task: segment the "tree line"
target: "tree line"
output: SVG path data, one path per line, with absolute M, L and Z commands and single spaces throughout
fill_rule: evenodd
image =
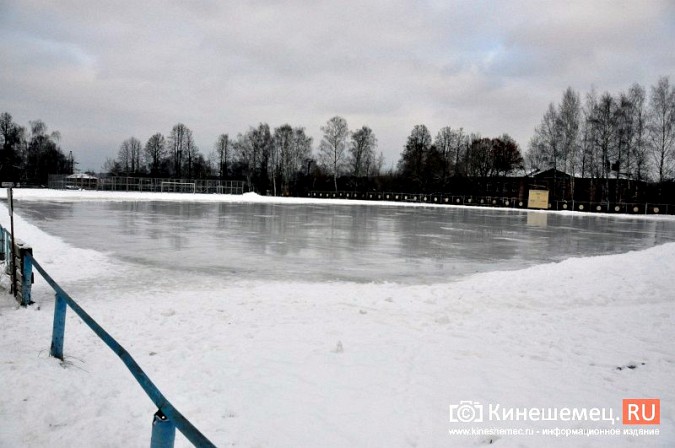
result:
M 103 170 L 114 175 L 145 176 L 192 179 L 199 178 L 232 179 L 245 180 L 251 190 L 273 194 L 296 194 L 300 188 L 306 188 L 310 178 L 332 178 L 336 189 L 338 179 L 348 175 L 357 178 L 371 178 L 379 173 L 384 159 L 381 153 L 376 155 L 377 140 L 372 130 L 366 125 L 351 133 L 344 118 L 338 116 L 331 118 L 322 129 L 323 137 L 319 144 L 317 157 L 313 156 L 313 140 L 302 127 L 296 127 L 286 124 L 273 129 L 265 122 L 231 138 L 227 133 L 219 134 L 210 153 L 205 157 L 194 142 L 193 133 L 187 126 L 181 123 L 175 125 L 166 138 L 159 132 L 150 137 L 144 145 L 135 136 L 122 141 L 116 159 L 107 159 Z
M 423 192 L 438 191 L 449 191 L 458 186 L 460 180 L 468 178 L 483 179 L 506 176 L 523 168 L 523 159 L 518 144 L 507 134 L 494 138 L 487 138 L 475 133 L 467 134 L 462 127 L 454 129 L 449 126 L 441 128 L 434 139 L 425 124 L 415 125 L 408 138 L 397 167 L 397 179 L 404 189 Z
M 125 140 L 120 145 L 117 158 L 106 160 L 105 171 L 118 175 L 188 178 L 244 179 L 252 190 L 274 194 L 297 194 L 309 189 L 350 189 L 363 190 L 396 185 L 400 190 L 439 191 L 450 188 L 457 177 L 483 177 L 504 176 L 523 168 L 523 159 L 518 144 L 507 134 L 497 138 L 485 138 L 477 134 L 468 134 L 461 128 L 443 127 L 433 139 L 426 125 L 416 125 L 408 138 L 396 171 L 383 172 L 384 156 L 378 149 L 378 141 L 372 129 L 364 125 L 351 132 L 344 117 L 334 116 L 321 127 L 322 137 L 317 147 L 317 154 L 313 154 L 313 139 L 307 135 L 304 128 L 285 124 L 272 130 L 266 122 L 232 138 L 226 133 L 219 135 L 206 159 L 196 146 L 190 129 L 182 123 L 175 125 L 166 139 L 160 132 L 151 136 L 144 145 L 135 136 Z
M 61 137 L 59 131 L 49 132 L 47 125 L 41 120 L 30 121 L 27 127 L 15 123 L 11 114 L 6 112 L 0 114 L 0 178 L 4 181 L 10 181 L 27 184 L 46 185 L 49 174 L 73 174 L 75 162 L 71 152 L 66 156 L 58 144 Z
M 675 164 L 675 91 L 668 78 L 663 76 L 647 91 L 642 85 L 634 84 L 625 91 L 614 94 L 607 92 L 599 95 L 595 89 L 585 94 L 583 102 L 579 93 L 570 88 L 565 91 L 559 104 L 550 103 L 530 142 L 527 156 L 527 165 L 532 169 L 554 169 L 572 176 L 571 197 L 575 196 L 574 179 L 578 177 L 594 179 L 601 190 L 603 200 L 622 200 L 621 192 L 634 181 L 655 181 L 660 184 L 673 179 Z

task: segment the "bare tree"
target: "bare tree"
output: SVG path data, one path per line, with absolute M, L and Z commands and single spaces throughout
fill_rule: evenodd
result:
M 188 175 L 186 176 L 190 179 L 194 178 L 197 171 L 195 168 L 204 164 L 203 157 L 199 154 L 199 150 L 194 140 L 192 132 L 190 129 L 186 129 L 184 143 L 184 153 L 185 169 L 182 171 Z
M 535 129 L 535 133 L 530 143 L 530 153 L 539 153 L 531 155 L 528 159 L 529 163 L 537 162 L 544 165 L 536 166 L 536 169 L 542 170 L 546 168 L 553 168 L 553 192 L 552 197 L 555 198 L 557 193 L 557 172 L 565 167 L 560 165 L 564 159 L 561 155 L 561 136 L 563 132 L 562 125 L 558 111 L 552 102 L 550 104 L 541 122 Z
M 528 146 L 529 148 L 526 154 L 526 166 L 528 170 L 534 172 L 543 170 L 543 167 L 548 167 L 548 158 L 546 152 L 546 144 L 543 138 L 539 135 L 535 133 L 531 138 Z
M 579 142 L 581 111 L 581 104 L 579 96 L 570 86 L 563 94 L 563 98 L 558 108 L 558 112 L 557 116 L 559 128 L 561 169 L 565 172 L 574 176 L 577 170 L 579 155 Z
M 160 133 L 156 133 L 150 137 L 146 143 L 144 150 L 144 153 L 146 165 L 150 174 L 154 176 L 158 176 L 161 170 L 162 163 L 166 155 L 166 144 L 164 136 Z
M 581 103 L 579 95 L 569 86 L 563 94 L 563 98 L 558 108 L 557 120 L 557 124 L 560 141 L 560 166 L 564 172 L 571 175 L 571 193 L 573 199 L 574 197 L 574 182 L 580 163 L 581 154 L 580 153 Z
M 522 169 L 524 165 L 524 161 L 518 145 L 507 133 L 498 138 L 492 139 L 492 173 L 498 176 L 505 176 L 518 169 Z
M 453 154 L 455 147 L 455 139 L 456 141 L 455 131 L 450 126 L 446 126 L 439 131 L 435 139 L 434 144 L 439 154 L 441 163 L 440 170 L 441 171 L 440 180 L 442 186 L 445 187 L 448 181 L 451 169 L 455 161 Z
M 468 171 L 470 175 L 483 178 L 490 177 L 494 171 L 493 148 L 493 141 L 488 138 L 482 138 L 477 135 L 471 141 L 467 154 L 467 161 Z
M 646 140 L 646 121 L 645 102 L 646 96 L 644 88 L 638 84 L 634 84 L 629 91 L 629 100 L 632 108 L 631 110 L 633 131 L 632 134 L 632 143 L 631 147 L 633 163 L 632 168 L 632 178 L 640 181 L 647 177 L 648 173 L 648 146 Z
M 377 140 L 371 128 L 365 126 L 353 132 L 352 135 L 351 144 L 349 149 L 350 153 L 349 162 L 353 177 L 366 177 L 370 175 L 370 169 L 375 161 L 375 150 L 377 146 Z
M 385 158 L 382 151 L 381 151 L 378 156 L 374 159 L 372 164 L 370 168 L 370 172 L 372 176 L 379 176 L 381 173 L 383 166 L 384 166 Z
M 632 149 L 634 138 L 633 106 L 629 94 L 621 92 L 616 100 L 615 119 L 615 137 L 616 141 L 615 146 L 615 150 L 611 165 L 611 170 L 615 172 L 617 180 L 615 184 L 615 201 L 623 201 L 624 184 L 629 183 L 633 167 L 633 151 Z
M 657 172 L 657 178 L 660 183 L 667 179 L 672 175 L 673 170 L 675 135 L 675 91 L 670 85 L 668 77 L 661 77 L 658 81 L 656 86 L 652 86 L 649 107 L 649 114 L 648 135 L 652 156 Z
M 598 103 L 597 94 L 594 87 L 590 92 L 586 94 L 585 102 L 582 108 L 582 112 L 580 148 L 581 157 L 580 164 L 580 172 L 582 179 L 587 177 L 594 178 L 599 177 L 599 171 L 594 143 L 596 139 L 596 127 L 594 123 L 593 118 Z
M 605 93 L 600 98 L 591 117 L 595 131 L 593 145 L 598 152 L 597 157 L 600 169 L 600 176 L 603 180 L 603 194 L 602 198 L 604 202 L 609 202 L 609 181 L 612 163 L 612 159 L 616 156 L 616 103 L 611 94 Z
M 111 159 L 112 158 L 106 158 L 106 159 L 102 167 L 103 172 L 108 173 L 112 175 L 118 175 L 122 173 L 122 169 L 119 163 L 119 161 Z
M 333 177 L 335 190 L 338 190 L 337 179 L 343 170 L 345 163 L 345 153 L 347 145 L 346 141 L 349 134 L 347 123 L 345 119 L 339 116 L 336 116 L 328 120 L 327 124 L 320 129 L 324 134 L 319 146 L 319 158 L 320 162 Z
M 228 177 L 229 171 L 229 165 L 231 156 L 230 153 L 230 147 L 231 145 L 228 134 L 221 134 L 218 138 L 215 144 L 215 148 L 216 156 L 218 163 L 218 176 L 222 180 Z
M 462 167 L 462 161 L 467 150 L 469 145 L 469 136 L 464 133 L 464 129 L 460 127 L 459 129 L 454 131 L 454 146 L 453 150 L 454 162 L 454 175 L 457 176 L 463 175 L 465 171 Z
M 142 148 L 141 142 L 135 137 L 130 137 L 122 142 L 119 149 L 118 156 L 118 162 L 123 172 L 128 175 L 138 174 L 141 170 L 140 159 Z
M 296 181 L 298 174 L 302 171 L 304 166 L 312 162 L 312 138 L 306 135 L 304 127 L 296 127 L 293 131 L 293 143 L 292 154 L 288 168 L 288 182 Z
M 14 122 L 11 114 L 5 112 L 0 115 L 0 178 L 5 179 L 18 179 L 20 171 L 23 167 L 23 153 L 26 145 L 25 136 L 25 129 Z
M 169 149 L 171 161 L 172 175 L 176 178 L 182 177 L 183 173 L 183 166 L 188 138 L 187 136 L 189 129 L 182 123 L 178 123 L 171 129 L 171 133 L 169 135 Z
M 289 181 L 291 176 L 292 164 L 293 138 L 293 128 L 288 124 L 284 124 L 274 130 L 273 143 L 273 148 L 271 152 L 270 160 L 273 188 L 273 192 L 276 197 L 277 193 L 277 175 L 281 178 L 282 183 L 281 190 L 287 190 Z
M 280 180 L 280 189 L 282 194 L 289 194 L 291 188 L 291 184 L 296 180 L 299 173 L 302 170 L 305 159 L 309 158 L 311 154 L 311 138 L 306 136 L 303 128 L 293 128 L 288 124 L 284 124 L 274 130 L 273 141 L 273 147 L 270 154 L 270 172 L 272 176 L 273 190 L 275 195 L 278 194 L 277 187 L 278 180 Z
M 253 154 L 253 181 L 256 187 L 264 192 L 267 189 L 270 177 L 270 159 L 273 148 L 273 138 L 268 124 L 264 123 L 260 123 L 257 128 L 250 128 L 247 136 L 252 146 Z
M 431 135 L 427 127 L 423 125 L 415 125 L 408 138 L 400 159 L 398 166 L 399 173 L 410 181 L 412 185 L 419 190 L 427 183 L 426 172 L 428 164 L 428 160 L 432 145 L 432 140 Z
M 245 134 L 238 134 L 236 140 L 233 145 L 233 151 L 244 176 L 246 177 L 247 184 L 249 191 L 254 191 L 253 184 L 253 179 L 256 163 L 256 157 L 250 136 L 250 131 Z
M 536 128 L 532 142 L 534 146 L 530 148 L 530 152 L 540 152 L 536 156 L 531 158 L 531 160 L 537 160 L 544 165 L 534 167 L 540 170 L 551 168 L 555 170 L 559 170 L 560 156 L 560 137 L 561 131 L 558 113 L 553 103 L 550 103 L 547 110 L 544 115 L 541 122 Z

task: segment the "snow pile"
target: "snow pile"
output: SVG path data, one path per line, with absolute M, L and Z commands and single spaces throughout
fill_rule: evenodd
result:
M 103 254 L 72 248 L 19 219 L 22 238 L 40 250 L 40 258 L 57 281 L 76 290 L 75 299 L 132 354 L 172 403 L 218 446 L 331 447 L 380 446 L 394 447 L 481 446 L 494 442 L 495 446 L 675 446 L 675 351 L 675 301 L 671 281 L 675 264 L 675 243 L 620 255 L 572 259 L 518 271 L 482 273 L 454 283 L 427 285 L 239 281 L 231 283 L 200 277 L 178 289 L 164 287 L 159 277 L 145 276 L 144 288 L 121 287 L 134 266 L 117 263 Z M 66 322 L 65 364 L 48 357 L 54 299 L 46 286 L 36 277 L 36 307 L 18 310 L 10 296 L 0 298 L 0 446 L 148 446 L 151 417 L 155 410 L 118 358 L 70 311 Z M 622 398 L 661 398 L 661 435 L 649 437 L 609 436 L 558 438 L 538 436 L 450 436 L 447 406 L 466 400 L 523 408 L 582 407 L 613 408 L 619 418 Z M 506 428 L 607 428 L 606 422 L 519 422 L 491 424 Z M 8 222 L 6 211 L 0 210 L 0 224 Z M 190 446 L 180 435 L 176 446 Z

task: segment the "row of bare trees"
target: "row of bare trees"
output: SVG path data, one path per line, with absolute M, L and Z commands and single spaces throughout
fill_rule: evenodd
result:
M 441 129 L 434 139 L 426 126 L 422 124 L 414 127 L 407 141 L 398 164 L 398 174 L 401 183 L 405 184 L 407 188 L 419 191 L 445 191 L 461 177 L 486 178 L 504 176 L 523 168 L 523 159 L 517 144 L 509 135 L 505 134 L 498 138 L 485 138 L 477 134 L 467 134 L 463 128 L 454 129 L 448 126 Z
M 61 137 L 59 131 L 49 132 L 47 125 L 41 120 L 30 121 L 28 127 L 24 127 L 14 122 L 12 115 L 8 112 L 0 113 L 0 178 L 4 181 L 12 181 L 30 184 L 47 185 L 48 174 L 72 174 L 75 162 L 71 154 L 65 155 L 59 144 Z
M 336 189 L 338 178 L 344 176 L 360 179 L 372 177 L 380 171 L 384 160 L 382 154 L 376 154 L 377 140 L 372 130 L 366 125 L 351 133 L 344 118 L 337 116 L 332 118 L 321 128 L 323 136 L 318 148 L 318 157 L 313 156 L 311 137 L 307 135 L 304 128 L 285 124 L 273 129 L 266 123 L 261 123 L 232 138 L 226 133 L 219 135 L 209 156 L 205 159 L 195 144 L 192 131 L 182 123 L 175 125 L 167 139 L 160 132 L 151 136 L 144 145 L 135 136 L 122 141 L 116 159 L 105 161 L 104 170 L 113 174 L 124 175 L 148 175 L 157 177 L 192 178 L 216 177 L 220 179 L 245 179 L 252 190 L 269 191 L 273 194 L 288 194 L 294 190 L 300 177 L 308 177 L 310 173 L 320 176 L 331 176 Z
M 613 95 L 607 92 L 600 95 L 594 90 L 586 94 L 583 103 L 580 95 L 571 88 L 566 89 L 559 105 L 551 103 L 535 131 L 526 157 L 530 169 L 545 170 L 550 168 L 570 174 L 573 179 L 578 177 L 596 179 L 603 190 L 603 199 L 607 200 L 610 193 L 610 179 L 619 179 L 614 184 L 619 188 L 622 182 L 653 180 L 660 183 L 671 179 L 675 173 L 675 90 L 667 77 L 661 77 L 656 84 L 650 88 L 648 96 L 646 89 L 638 84 L 634 84 L 626 91 Z M 574 192 L 572 183 L 572 197 Z
M 329 120 L 321 129 L 323 134 L 319 147 L 318 165 L 333 177 L 334 190 L 338 190 L 338 176 L 350 176 L 355 182 L 354 187 L 358 187 L 359 179 L 367 179 L 380 173 L 384 162 L 384 158 L 382 153 L 377 154 L 377 139 L 371 128 L 365 125 L 353 132 L 349 131 L 346 120 L 338 115 Z
M 230 141 L 228 134 L 222 134 L 218 139 L 216 145 L 215 158 L 220 177 L 233 175 L 245 178 L 250 188 L 262 191 L 270 191 L 273 195 L 290 193 L 307 163 L 311 162 L 312 144 L 312 138 L 306 135 L 304 128 L 300 127 L 293 128 L 288 123 L 271 130 L 267 123 L 262 123 L 255 127 L 251 127 L 247 132 L 238 134 L 234 141 Z
M 172 128 L 167 139 L 160 133 L 153 134 L 144 145 L 135 137 L 130 137 L 122 142 L 115 160 L 108 159 L 104 165 L 104 170 L 113 174 L 124 175 L 148 175 L 157 177 L 192 178 L 208 177 L 211 169 L 196 145 L 191 131 L 185 124 L 179 123 Z

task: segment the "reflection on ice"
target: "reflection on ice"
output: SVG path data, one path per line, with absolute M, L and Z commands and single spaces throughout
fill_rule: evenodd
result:
M 527 224 L 531 226 L 543 227 L 547 227 L 548 219 L 548 213 L 532 212 L 527 212 Z

